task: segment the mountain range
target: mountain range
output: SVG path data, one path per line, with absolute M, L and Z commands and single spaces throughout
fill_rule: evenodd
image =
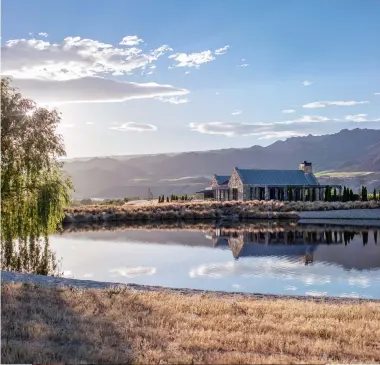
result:
M 314 171 L 321 183 L 345 184 L 356 190 L 364 183 L 370 189 L 380 187 L 380 130 L 358 128 L 353 130 L 344 129 L 337 133 L 328 135 L 296 137 L 289 138 L 284 141 L 277 141 L 266 147 L 256 145 L 249 148 L 235 148 L 195 152 L 149 155 L 99 157 L 68 160 L 64 160 L 64 171 L 72 176 L 75 189 L 75 198 L 123 198 L 127 196 L 146 197 L 150 189 L 155 196 L 162 194 L 191 194 L 208 186 L 213 174 L 229 175 L 234 167 L 258 169 L 297 169 L 300 162 L 306 160 L 312 162 Z

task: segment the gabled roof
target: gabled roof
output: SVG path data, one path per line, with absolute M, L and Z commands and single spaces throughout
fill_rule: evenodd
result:
M 217 174 L 214 175 L 216 180 L 219 185 L 229 184 L 228 183 L 231 176 L 221 175 L 215 175 Z
M 251 169 L 243 169 L 235 168 L 244 184 L 273 185 L 271 186 L 278 185 L 303 186 L 312 185 L 320 185 L 313 173 L 306 173 L 301 170 L 271 170 L 259 169 L 255 170 Z

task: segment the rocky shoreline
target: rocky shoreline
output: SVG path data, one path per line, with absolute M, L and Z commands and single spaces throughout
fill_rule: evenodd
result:
M 190 211 L 185 209 L 148 212 L 136 210 L 127 211 L 121 211 L 110 208 L 105 211 L 80 211 L 66 212 L 62 222 L 64 224 L 89 223 L 122 222 L 161 222 L 180 221 L 191 222 L 212 220 L 234 222 L 248 220 L 288 220 L 311 219 L 344 219 L 367 220 L 380 220 L 380 210 L 377 206 L 369 209 L 348 209 L 292 211 L 273 211 L 269 210 L 261 211 L 256 211 L 245 208 L 213 208 L 209 210 L 192 210 Z
M 156 286 L 133 284 L 127 284 L 111 282 L 102 282 L 90 280 L 70 279 L 70 278 L 46 276 L 5 271 L 1 271 L 1 283 L 20 283 L 28 285 L 32 285 L 52 287 L 68 287 L 80 289 L 107 289 L 128 290 L 136 292 L 164 292 L 182 295 L 213 295 L 219 297 L 237 297 L 251 298 L 257 300 L 293 300 L 332 303 L 352 303 L 373 302 L 380 303 L 380 299 L 365 298 L 309 296 L 285 295 L 237 292 L 211 291 L 195 289 L 177 288 L 169 288 Z

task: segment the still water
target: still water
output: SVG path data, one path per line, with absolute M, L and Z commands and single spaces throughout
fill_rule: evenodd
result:
M 286 224 L 270 222 L 228 228 L 207 226 L 187 228 L 156 229 L 119 227 L 115 229 L 70 229 L 51 237 L 51 247 L 60 261 L 60 269 L 66 277 L 81 279 L 123 283 L 132 283 L 182 288 L 280 294 L 338 296 L 372 298 L 380 298 L 380 242 L 380 229 L 375 227 L 371 228 Z

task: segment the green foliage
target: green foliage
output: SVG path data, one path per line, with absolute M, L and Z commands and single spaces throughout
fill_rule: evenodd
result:
M 8 78 L 1 78 L 1 85 L 1 216 L 2 220 L 1 229 L 2 265 L 3 269 L 33 272 L 40 274 L 49 274 L 54 267 L 49 264 L 52 255 L 48 247 L 48 234 L 55 232 L 63 217 L 65 207 L 70 203 L 70 191 L 72 187 L 69 178 L 63 176 L 61 170 L 62 164 L 58 159 L 65 155 L 64 145 L 61 136 L 55 133 L 60 120 L 60 115 L 57 110 L 50 111 L 37 105 L 33 101 L 26 99 L 12 88 Z M 45 248 L 40 247 L 43 240 Z

